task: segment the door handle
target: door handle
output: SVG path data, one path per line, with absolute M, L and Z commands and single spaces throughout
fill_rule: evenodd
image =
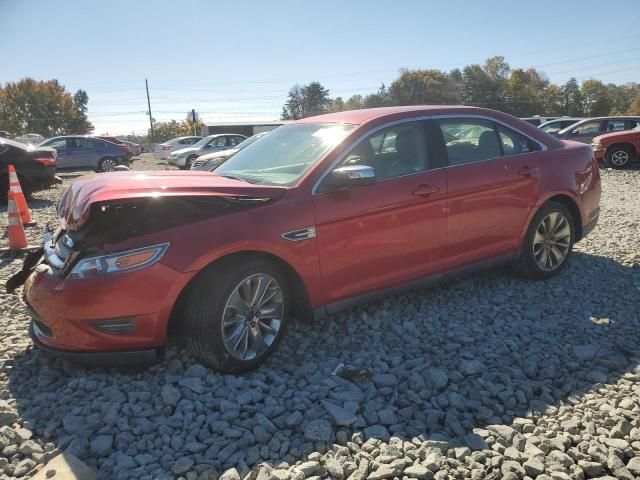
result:
M 432 186 L 424 184 L 419 186 L 412 192 L 414 196 L 427 197 L 434 193 L 440 192 L 440 188 L 436 186 Z
M 522 166 L 518 171 L 517 173 L 522 176 L 527 177 L 529 177 L 536 173 L 536 169 L 532 168 L 529 166 Z

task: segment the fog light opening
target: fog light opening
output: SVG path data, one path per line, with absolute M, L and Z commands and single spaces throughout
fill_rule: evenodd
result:
M 88 322 L 94 329 L 104 333 L 115 335 L 121 335 L 131 333 L 136 329 L 136 320 L 133 318 L 117 318 L 115 319 L 95 320 Z

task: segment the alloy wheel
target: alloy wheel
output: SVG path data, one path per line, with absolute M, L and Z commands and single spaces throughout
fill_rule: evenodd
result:
M 616 166 L 625 166 L 629 159 L 629 153 L 624 150 L 618 150 L 614 152 L 613 152 L 611 156 L 611 163 Z
M 234 289 L 228 298 L 223 312 L 222 327 L 223 342 L 228 353 L 238 360 L 251 360 L 261 355 L 273 344 L 279 332 L 284 312 L 284 298 L 282 290 L 276 279 L 269 275 L 262 273 L 249 276 L 241 281 Z
M 534 235 L 532 247 L 535 260 L 539 268 L 545 271 L 552 271 L 561 266 L 568 254 L 571 244 L 571 226 L 569 221 L 563 213 L 555 211 L 550 213 L 543 218 L 539 224 Z
M 106 159 L 102 161 L 102 171 L 105 172 L 110 172 L 115 171 L 115 166 L 116 168 L 117 164 L 113 159 Z

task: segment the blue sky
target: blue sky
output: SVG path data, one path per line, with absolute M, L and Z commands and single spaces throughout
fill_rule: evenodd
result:
M 98 133 L 145 133 L 148 126 L 144 80 L 148 77 L 155 119 L 181 119 L 194 107 L 204 120 L 277 119 L 291 85 L 317 80 L 329 88 L 333 97 L 376 91 L 381 82 L 390 83 L 402 68 L 438 68 L 446 70 L 472 63 L 481 63 L 490 56 L 503 55 L 513 68 L 535 66 L 555 82 L 563 82 L 573 75 L 580 80 L 594 78 L 616 83 L 640 80 L 640 33 L 632 28 L 610 28 L 614 25 L 640 25 L 639 0 L 621 0 L 609 5 L 603 1 L 546 0 L 524 1 L 509 0 L 457 1 L 396 0 L 256 1 L 225 2 L 213 0 L 150 1 L 0 0 L 0 82 L 15 81 L 27 76 L 43 80 L 56 78 L 70 90 L 84 88 L 90 96 L 89 115 Z

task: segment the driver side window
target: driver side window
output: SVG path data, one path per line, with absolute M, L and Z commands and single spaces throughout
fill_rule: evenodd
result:
M 426 171 L 428 167 L 428 162 L 423 121 L 403 123 L 385 128 L 372 134 L 353 147 L 339 166 L 363 165 L 372 167 L 379 181 Z

